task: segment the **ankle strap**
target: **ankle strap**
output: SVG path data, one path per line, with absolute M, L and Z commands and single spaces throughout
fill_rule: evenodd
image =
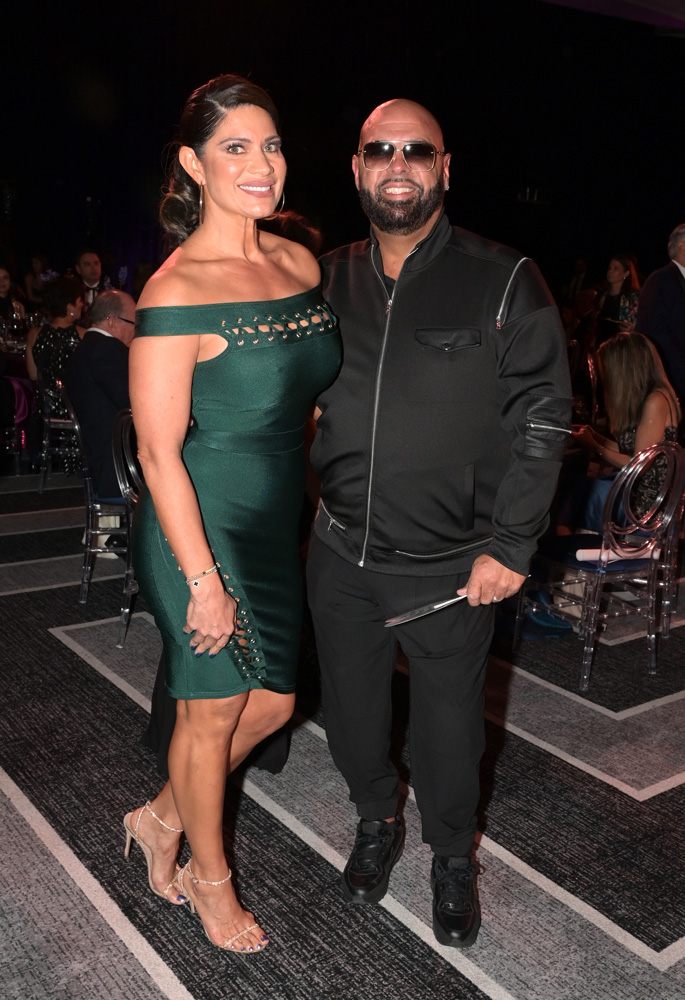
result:
M 186 864 L 185 868 L 193 884 L 200 884 L 214 886 L 219 886 L 229 881 L 233 877 L 230 868 L 227 876 L 221 880 L 217 881 L 213 881 L 201 879 L 195 876 L 194 875 L 190 866 L 190 861 Z
M 144 807 L 157 821 L 163 828 L 170 832 L 179 833 L 183 833 L 183 828 L 178 829 L 168 825 L 152 810 L 151 805 L 149 801 L 147 801 Z M 139 815 L 139 819 L 142 814 L 142 811 Z

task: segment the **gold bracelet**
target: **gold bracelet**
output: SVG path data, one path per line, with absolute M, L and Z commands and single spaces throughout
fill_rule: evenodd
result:
M 198 587 L 201 580 L 205 577 L 213 573 L 217 572 L 220 567 L 220 563 L 214 563 L 212 567 L 195 576 L 186 577 L 185 580 L 186 584 Z

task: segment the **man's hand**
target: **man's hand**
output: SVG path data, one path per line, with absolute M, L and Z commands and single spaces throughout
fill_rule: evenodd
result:
M 457 594 L 462 595 L 466 594 L 468 603 L 472 606 L 500 601 L 517 593 L 525 579 L 523 575 L 516 573 L 503 565 L 487 554 L 481 554 L 474 561 L 469 579 L 465 587 L 458 590 Z

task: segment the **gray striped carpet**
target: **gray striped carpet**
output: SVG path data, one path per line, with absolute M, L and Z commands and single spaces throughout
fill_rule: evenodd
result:
M 82 515 L 78 487 L 56 475 L 41 498 L 30 476 L 0 478 L 0 596 L 4 640 L 0 654 L 0 846 L 4 862 L 0 888 L 0 997 L 15 1000 L 243 998 L 247 1000 L 382 1000 L 490 998 L 501 1000 L 685 1000 L 685 632 L 678 627 L 660 648 L 659 677 L 647 677 L 643 641 L 628 634 L 599 644 L 588 698 L 576 694 L 581 648 L 575 636 L 524 643 L 514 666 L 510 661 L 504 620 L 487 677 L 487 736 L 478 852 L 483 925 L 477 944 L 462 954 L 436 944 L 430 926 L 429 851 L 421 842 L 406 747 L 406 677 L 398 670 L 395 687 L 398 723 L 394 750 L 407 777 L 407 848 L 380 907 L 349 907 L 341 901 L 338 879 L 353 837 L 355 816 L 327 751 L 310 651 L 289 760 L 281 775 L 250 769 L 228 789 L 227 852 L 235 865 L 239 893 L 268 930 L 272 941 L 265 953 L 244 958 L 212 949 L 188 908 L 172 908 L 146 890 L 144 858 L 136 851 L 124 862 L 122 816 L 159 788 L 154 756 L 140 745 L 161 644 L 143 601 L 139 599 L 124 650 L 115 649 L 122 564 L 101 559 L 86 607 L 77 605 Z

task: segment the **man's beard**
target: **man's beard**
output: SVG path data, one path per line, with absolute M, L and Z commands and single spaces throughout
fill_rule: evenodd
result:
M 439 175 L 434 186 L 422 192 L 412 199 L 400 202 L 392 201 L 383 196 L 379 187 L 374 191 L 361 188 L 359 192 L 361 207 L 375 228 L 385 233 L 397 235 L 409 235 L 422 227 L 442 204 L 444 197 L 444 183 L 442 175 Z

